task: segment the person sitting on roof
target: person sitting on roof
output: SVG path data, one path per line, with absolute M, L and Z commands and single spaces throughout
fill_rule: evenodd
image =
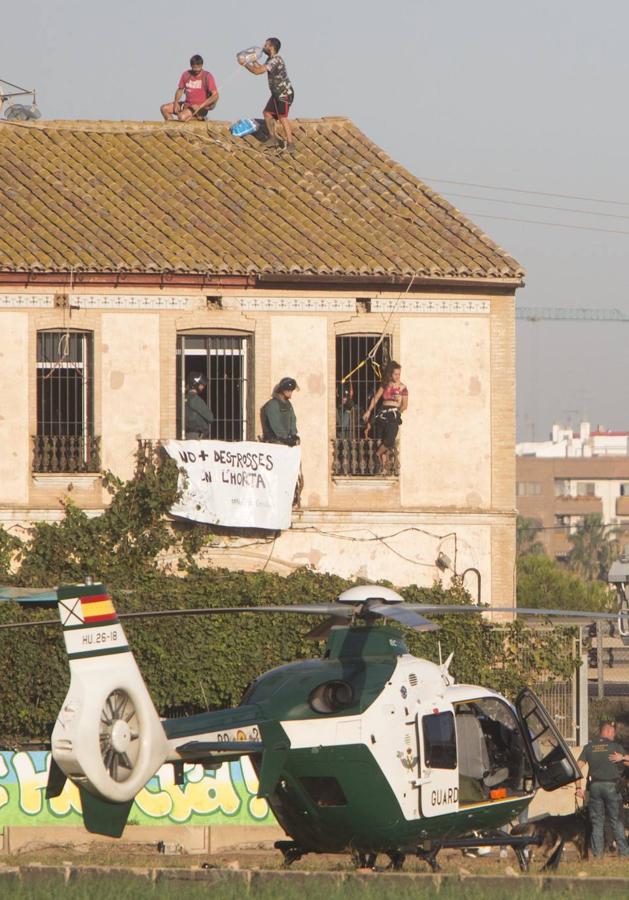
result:
M 278 38 L 272 37 L 265 42 L 263 49 L 267 57 L 266 63 L 247 62 L 239 59 L 240 64 L 245 66 L 252 74 L 267 74 L 271 95 L 263 111 L 265 121 L 269 137 L 266 143 L 266 147 L 278 147 L 279 143 L 275 129 L 275 122 L 279 121 L 285 137 L 285 151 L 291 153 L 295 151 L 291 127 L 288 117 L 290 107 L 294 99 L 294 89 L 288 76 L 284 60 L 279 54 L 281 43 Z
M 190 68 L 181 75 L 175 95 L 175 101 L 161 105 L 161 112 L 165 121 L 176 119 L 180 121 L 186 121 L 192 119 L 205 119 L 208 112 L 216 106 L 219 98 L 218 90 L 214 79 L 211 73 L 203 69 L 203 58 L 197 54 L 190 58 Z

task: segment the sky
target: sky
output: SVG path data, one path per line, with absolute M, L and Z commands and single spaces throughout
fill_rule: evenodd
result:
M 158 120 L 160 103 L 171 100 L 179 77 L 193 53 L 201 53 L 218 83 L 221 100 L 213 117 L 231 121 L 259 114 L 267 96 L 266 78 L 254 78 L 236 64 L 236 52 L 278 36 L 296 96 L 292 112 L 297 117 L 348 116 L 377 144 L 463 211 L 526 268 L 526 287 L 517 292 L 519 306 L 619 309 L 629 317 L 629 175 L 626 167 L 629 124 L 627 113 L 629 8 L 627 0 L 368 0 L 193 2 L 189 0 L 21 0 L 20 4 L 3 0 L 0 22 L 0 78 L 37 90 L 37 102 L 45 118 Z M 517 321 L 517 428 L 519 440 L 544 439 L 553 422 L 576 425 L 581 418 L 610 429 L 629 430 L 625 377 L 629 323 Z

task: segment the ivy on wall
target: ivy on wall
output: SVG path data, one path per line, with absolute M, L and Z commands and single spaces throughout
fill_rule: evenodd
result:
M 12 559 L 14 584 L 39 586 L 82 581 L 87 573 L 107 583 L 119 612 L 162 609 L 331 602 L 352 583 L 337 576 L 300 569 L 286 577 L 266 572 L 248 573 L 198 568 L 194 555 L 212 536 L 205 526 L 173 525 L 165 516 L 176 495 L 177 471 L 174 463 L 159 464 L 149 451 L 139 450 L 135 477 L 125 484 L 106 474 L 105 478 L 113 500 L 103 515 L 93 519 L 68 502 L 62 522 L 37 524 L 22 544 L 0 530 L 0 562 L 6 576 Z M 294 660 L 320 656 L 323 647 L 303 637 L 321 619 L 277 614 L 261 616 L 218 614 L 211 616 L 127 621 L 124 626 L 158 710 L 163 715 L 185 714 L 237 704 L 249 682 L 261 672 Z M 564 629 L 531 630 L 517 622 L 494 628 L 479 616 L 444 615 L 439 633 L 404 634 L 412 653 L 437 661 L 455 651 L 450 671 L 459 682 L 480 683 L 512 696 L 522 685 L 545 678 L 567 678 L 577 665 Z M 0 746 L 46 742 L 70 681 L 60 625 L 0 631 Z M 457 580 L 448 591 L 437 583 L 431 588 L 409 587 L 400 590 L 407 601 L 437 604 L 470 603 L 470 598 Z M 25 610 L 14 604 L 1 604 L 0 623 L 56 619 L 56 610 Z M 163 558 L 177 559 L 177 573 L 164 571 Z

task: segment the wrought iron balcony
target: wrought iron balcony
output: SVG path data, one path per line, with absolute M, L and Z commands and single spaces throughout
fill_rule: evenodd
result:
M 393 449 L 388 452 L 388 458 L 384 470 L 376 452 L 379 441 L 367 438 L 350 439 L 334 438 L 332 442 L 332 475 L 342 477 L 347 476 L 368 477 L 399 476 L 399 453 L 397 444 Z
M 36 435 L 32 437 L 33 443 L 33 472 L 40 473 L 98 473 L 101 469 L 100 436 L 62 436 Z

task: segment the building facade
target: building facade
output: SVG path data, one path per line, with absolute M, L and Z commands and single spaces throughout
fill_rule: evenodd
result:
M 518 514 L 536 521 L 541 530 L 536 539 L 542 541 L 548 553 L 559 559 L 565 559 L 572 548 L 567 537 L 583 524 L 586 516 L 595 514 L 600 516 L 604 524 L 618 529 L 621 553 L 629 554 L 629 455 L 606 454 L 587 457 L 546 457 L 518 456 L 516 462 L 516 499 Z
M 449 204 L 388 157 L 346 119 L 297 121 L 298 154 L 290 159 L 264 152 L 254 138 L 232 139 L 225 123 L 0 123 L 0 158 L 6 177 L 1 188 L 4 224 L 0 237 L 0 379 L 3 400 L 0 421 L 0 523 L 11 528 L 60 518 L 65 495 L 96 516 L 108 501 L 98 474 L 105 468 L 128 479 L 138 441 L 183 438 L 183 407 L 188 374 L 201 371 L 209 381 L 208 398 L 216 417 L 212 438 L 254 441 L 260 434 L 259 410 L 283 375 L 296 378 L 301 390 L 293 396 L 301 440 L 304 487 L 290 529 L 277 535 L 221 534 L 207 554 L 211 562 L 229 567 L 287 572 L 301 565 L 345 575 L 427 585 L 456 571 L 484 602 L 512 605 L 515 543 L 514 472 L 514 294 L 524 275 L 519 265 Z M 398 359 L 410 395 L 391 472 L 378 471 L 372 438 L 363 436 L 362 414 L 389 359 Z M 343 408 L 343 394 L 351 387 L 352 403 Z

